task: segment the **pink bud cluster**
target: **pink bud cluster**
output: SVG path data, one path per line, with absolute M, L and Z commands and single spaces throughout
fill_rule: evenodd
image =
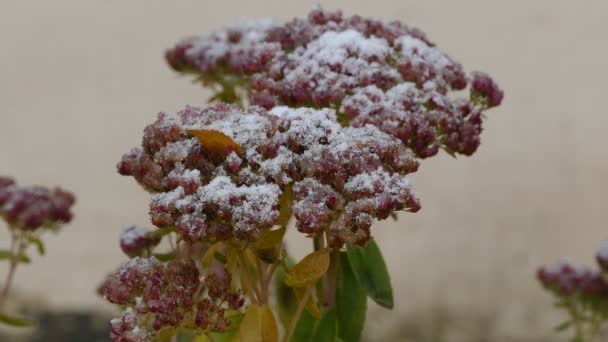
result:
M 157 236 L 154 236 L 153 232 L 144 227 L 135 225 L 131 225 L 124 228 L 120 238 L 120 247 L 124 253 L 131 257 L 144 255 L 145 253 L 149 253 L 154 247 L 160 243 L 161 238 Z
M 12 179 L 5 177 L 0 177 L 0 216 L 4 218 L 11 227 L 27 231 L 32 231 L 42 227 L 56 227 L 57 225 L 70 222 L 72 218 L 71 208 L 75 202 L 75 198 L 73 194 L 60 188 L 48 189 L 40 186 L 22 187 L 17 185 Z
M 562 296 L 584 295 L 608 303 L 608 280 L 605 275 L 608 271 L 608 241 L 604 241 L 600 246 L 596 252 L 595 257 L 596 261 L 599 266 L 599 270 L 594 270 L 590 268 L 576 265 L 566 260 L 561 260 L 551 265 L 544 266 L 540 267 L 537 273 L 540 282 L 547 288 Z
M 553 264 L 541 267 L 538 271 L 538 277 L 541 283 L 547 288 L 562 296 L 566 296 L 581 295 L 597 297 L 604 297 L 608 299 L 608 284 L 600 272 L 589 268 L 577 265 L 565 260 L 561 260 Z
M 342 123 L 355 127 L 371 124 L 398 138 L 422 158 L 434 156 L 441 147 L 452 153 L 473 154 L 477 149 L 482 129 L 482 110 L 500 105 L 504 93 L 487 74 L 475 73 L 467 76 L 460 65 L 430 42 L 422 32 L 396 21 L 388 22 L 358 16 L 344 17 L 341 12 L 328 12 L 318 8 L 310 13 L 307 18 L 297 18 L 284 24 L 260 23 L 248 23 L 204 36 L 185 39 L 165 53 L 167 61 L 176 71 L 197 73 L 206 83 L 216 84 L 225 88 L 231 82 L 245 89 L 251 103 L 268 109 L 283 105 L 295 107 L 335 108 Z M 459 98 L 451 92 L 465 89 L 470 82 L 470 98 Z
M 327 229 L 331 230 L 335 245 L 342 245 L 346 240 L 364 244 L 370 237 L 369 228 L 373 219 L 383 219 L 396 210 L 418 211 L 420 205 L 411 188 L 406 175 L 417 170 L 418 164 L 411 152 L 398 140 L 370 125 L 359 128 L 342 127 L 337 123 L 334 111 L 299 108 L 277 107 L 270 111 L 254 106 L 245 111 L 234 105 L 217 104 L 205 109 L 190 107 L 176 114 L 160 113 L 156 122 L 146 128 L 142 145 L 124 156 L 118 167 L 120 174 L 133 176 L 146 188 L 154 193 L 150 207 L 152 222 L 159 227 L 175 226 L 188 241 L 237 239 L 250 241 L 255 239 L 261 228 L 273 227 L 279 217 L 279 199 L 286 186 L 293 186 L 296 194 L 294 209 L 299 231 L 317 236 Z M 224 158 L 217 159 L 206 151 L 205 146 L 187 131 L 192 130 L 218 130 L 239 144 L 242 153 L 232 152 Z
M 226 310 L 237 310 L 245 303 L 240 293 L 232 290 L 230 286 L 231 278 L 227 272 L 222 272 L 221 276 L 211 273 L 201 282 L 199 272 L 193 260 L 173 260 L 163 264 L 154 258 L 144 258 L 134 257 L 113 274 L 109 276 L 99 290 L 111 303 L 123 305 L 128 307 L 121 317 L 111 321 L 111 339 L 116 342 L 147 341 L 153 332 L 166 327 L 180 327 L 186 320 L 194 322 L 197 328 L 205 331 L 209 329 L 222 332 L 231 324 L 225 316 Z

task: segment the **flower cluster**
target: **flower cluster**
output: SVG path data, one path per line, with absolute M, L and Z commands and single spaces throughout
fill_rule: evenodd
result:
M 142 145 L 124 156 L 118 167 L 120 174 L 133 176 L 147 189 L 154 192 L 150 207 L 152 222 L 159 227 L 175 226 L 188 241 L 237 239 L 249 241 L 255 240 L 260 229 L 272 227 L 279 218 L 279 199 L 286 186 L 293 186 L 295 194 L 294 212 L 299 231 L 316 236 L 327 230 L 331 231 L 332 245 L 339 246 L 349 240 L 363 245 L 370 237 L 369 228 L 373 219 L 383 219 L 396 210 L 417 211 L 420 206 L 405 175 L 417 170 L 418 164 L 411 152 L 398 140 L 370 125 L 358 128 L 339 126 L 334 110 L 319 110 L 300 108 L 277 107 L 270 111 L 254 106 L 245 111 L 234 105 L 218 104 L 204 109 L 189 107 L 176 114 L 160 113 L 156 122 L 146 128 Z M 191 134 L 192 130 L 219 132 L 238 144 L 238 151 L 231 150 L 220 158 Z
M 142 144 L 124 155 L 117 166 L 119 174 L 132 177 L 153 196 L 149 204 L 151 223 L 160 229 L 152 231 L 136 226 L 126 227 L 120 241 L 121 249 L 132 259 L 107 279 L 99 290 L 111 302 L 128 308 L 112 323 L 112 341 L 146 341 L 160 336 L 167 327 L 171 336 L 181 329 L 194 330 L 195 335 L 223 332 L 231 324 L 227 312 L 242 317 L 241 340 L 278 340 L 279 332 L 269 298 L 271 281 L 278 268 L 282 270 L 278 286 L 291 286 L 307 309 L 316 319 L 342 299 L 337 281 L 346 269 L 335 263 L 355 252 L 375 265 L 385 265 L 372 240 L 371 224 L 402 211 L 417 212 L 421 207 L 407 176 L 418 170 L 418 159 L 433 156 L 442 148 L 451 154 L 472 155 L 479 146 L 484 111 L 501 104 L 504 93 L 488 75 L 477 72 L 467 75 L 460 64 L 441 51 L 420 31 L 397 22 L 389 22 L 315 9 L 307 16 L 278 25 L 269 21 L 249 22 L 207 36 L 187 38 L 165 53 L 167 61 L 176 71 L 193 74 L 205 85 L 215 89 L 214 104 L 206 108 L 188 107 L 176 113 L 161 112 L 144 130 Z M 298 231 L 314 239 L 315 251 L 290 268 L 282 242 L 291 216 Z M 348 300 L 365 303 L 367 295 L 385 307 L 392 307 L 393 295 L 360 291 L 360 299 L 349 293 Z M 340 340 L 358 341 L 363 321 L 355 327 L 339 328 Z M 296 310 L 285 328 L 284 340 L 290 340 L 298 326 L 301 310 Z M 153 254 L 163 236 L 169 236 L 170 253 Z M 249 306 L 243 315 L 239 309 L 245 304 L 239 288 L 248 296 Z M 337 324 L 351 321 L 349 312 L 343 310 Z M 385 269 L 372 270 L 379 279 L 389 279 Z M 320 293 L 336 294 L 334 300 L 321 301 Z M 317 281 L 323 284 L 323 292 L 315 293 Z M 351 246 L 342 252 L 347 241 L 364 247 Z
M 153 232 L 143 227 L 135 225 L 131 225 L 126 227 L 125 227 L 120 238 L 120 247 L 125 254 L 129 256 L 140 256 L 146 252 L 148 252 L 161 242 L 161 237 L 155 236 Z
M 168 327 L 181 327 L 188 321 L 196 328 L 204 331 L 210 330 L 222 332 L 231 324 L 225 316 L 226 310 L 237 310 L 245 303 L 239 292 L 230 289 L 231 277 L 227 272 L 221 272 L 221 276 L 210 272 L 202 283 L 196 264 L 190 259 L 183 260 L 177 259 L 163 263 L 154 258 L 144 258 L 134 257 L 113 274 L 109 276 L 101 287 L 100 292 L 112 303 L 127 306 L 122 316 L 111 321 L 111 333 L 112 341 L 147 341 L 153 332 Z
M 11 227 L 25 231 L 33 231 L 42 227 L 54 227 L 58 225 L 70 222 L 72 218 L 71 208 L 75 202 L 75 197 L 70 193 L 60 188 L 48 189 L 40 186 L 22 187 L 17 185 L 12 179 L 4 177 L 0 177 L 0 216 L 4 218 Z
M 341 12 L 329 12 L 319 9 L 310 12 L 307 18 L 298 18 L 281 25 L 268 22 L 248 23 L 204 36 L 185 39 L 165 53 L 168 62 L 175 71 L 196 73 L 206 84 L 219 86 L 225 92 L 237 87 L 243 88 L 250 102 L 268 109 L 280 105 L 295 107 L 333 108 L 337 110 L 340 121 L 355 128 L 371 124 L 398 138 L 422 158 L 434 156 L 441 147 L 452 153 L 472 155 L 479 145 L 482 128 L 482 110 L 500 105 L 504 94 L 488 75 L 480 73 L 465 74 L 461 65 L 440 50 L 420 31 L 397 22 L 386 22 L 358 16 L 345 17 Z M 470 98 L 455 98 L 452 93 L 466 88 L 470 81 Z
M 576 265 L 564 259 L 560 260 L 553 264 L 540 267 L 537 272 L 537 276 L 542 285 L 557 298 L 557 306 L 565 309 L 570 317 L 566 323 L 562 324 L 563 328 L 573 327 L 575 335 L 573 340 L 580 341 L 591 340 L 602 332 L 602 327 L 608 320 L 608 240 L 600 246 L 596 253 L 596 261 L 600 267 L 597 269 Z
M 567 296 L 582 295 L 589 296 L 608 297 L 608 283 L 603 277 L 601 272 L 587 267 L 576 265 L 566 260 L 560 260 L 553 264 L 541 267 L 538 271 L 538 277 L 541 283 L 547 288 L 562 296 Z

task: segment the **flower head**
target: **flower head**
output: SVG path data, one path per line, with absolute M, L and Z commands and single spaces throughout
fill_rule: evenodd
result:
M 230 274 L 223 271 L 221 276 L 210 272 L 201 283 L 200 274 L 193 260 L 173 260 L 163 264 L 154 258 L 144 258 L 134 257 L 107 278 L 100 288 L 100 292 L 112 303 L 129 307 L 122 317 L 112 320 L 112 341 L 136 341 L 141 336 L 147 336 L 148 332 L 157 331 L 165 327 L 179 327 L 187 319 L 193 320 L 197 327 L 206 330 L 223 331 L 230 323 L 225 316 L 226 310 L 237 310 L 245 303 L 240 293 L 231 289 L 230 285 L 231 281 Z M 151 318 L 149 324 L 144 323 L 146 316 Z
M 416 171 L 418 164 L 413 155 L 400 141 L 370 125 L 358 128 L 342 127 L 337 123 L 334 111 L 299 108 L 277 107 L 270 111 L 254 106 L 245 111 L 234 105 L 219 104 L 205 109 L 190 107 L 176 114 L 160 113 L 156 122 L 146 128 L 142 145 L 124 156 L 118 167 L 120 173 L 133 176 L 146 188 L 154 193 L 150 207 L 152 222 L 159 227 L 175 226 L 188 241 L 237 239 L 248 241 L 255 240 L 260 229 L 269 228 L 276 224 L 279 217 L 279 199 L 286 186 L 293 186 L 296 192 L 294 208 L 299 230 L 310 235 L 320 235 L 327 229 L 335 233 L 337 246 L 349 240 L 363 243 L 370 239 L 369 228 L 373 219 L 385 219 L 391 212 L 399 210 L 417 211 L 420 205 L 406 178 L 407 173 Z M 191 134 L 192 130 L 220 132 L 238 144 L 240 152 L 232 151 L 222 158 L 216 158 L 203 143 Z
M 296 18 L 284 24 L 274 24 L 268 21 L 244 24 L 204 36 L 185 39 L 165 54 L 168 62 L 176 71 L 196 73 L 206 84 L 219 88 L 218 99 L 233 98 L 241 87 L 251 103 L 270 109 L 276 106 L 327 108 L 336 108 L 340 122 L 357 128 L 371 124 L 398 138 L 422 158 L 434 156 L 441 147 L 452 153 L 472 155 L 478 147 L 482 128 L 482 110 L 500 105 L 504 94 L 487 74 L 477 73 L 467 76 L 461 65 L 439 49 L 420 31 L 395 21 L 389 22 L 316 9 L 305 18 Z M 470 98 L 458 98 L 451 92 L 465 89 L 471 80 Z
M 12 179 L 4 177 L 0 177 L 0 215 L 14 228 L 31 231 L 43 227 L 51 227 L 70 222 L 72 218 L 71 208 L 75 202 L 75 198 L 73 194 L 60 188 L 48 189 L 40 186 L 22 187 L 17 185 Z

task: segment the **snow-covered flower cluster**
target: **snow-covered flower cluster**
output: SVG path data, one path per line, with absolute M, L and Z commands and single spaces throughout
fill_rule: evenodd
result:
M 270 111 L 254 106 L 244 110 L 235 105 L 217 104 L 204 109 L 189 107 L 175 114 L 161 113 L 156 121 L 146 128 L 142 145 L 124 156 L 118 167 L 120 174 L 133 176 L 147 189 L 154 193 L 150 207 L 152 222 L 160 228 L 175 226 L 188 241 L 216 241 L 234 238 L 247 241 L 254 241 L 262 228 L 269 228 L 276 224 L 279 217 L 281 195 L 287 187 L 293 187 L 295 196 L 294 211 L 298 229 L 314 237 L 329 231 L 332 245 L 339 246 L 349 240 L 363 245 L 370 237 L 369 229 L 373 219 L 383 219 L 396 210 L 418 211 L 420 205 L 412 190 L 406 175 L 417 170 L 418 164 L 411 152 L 398 140 L 370 125 L 358 128 L 342 127 L 338 124 L 333 110 L 277 107 Z M 192 130 L 219 132 L 238 144 L 236 150 L 227 151 L 224 156 L 219 156 L 192 134 Z
M 202 282 L 196 264 L 190 259 L 177 259 L 163 263 L 154 258 L 146 258 L 134 257 L 108 277 L 102 285 L 100 291 L 111 303 L 122 305 L 127 307 L 122 316 L 111 321 L 111 341 L 149 341 L 153 333 L 167 327 L 179 327 L 187 322 L 197 329 L 223 332 L 231 323 L 225 316 L 227 310 L 237 310 L 245 303 L 239 291 L 231 290 L 231 275 L 226 272 L 215 273 L 209 272 Z
M 131 225 L 125 227 L 120 238 L 120 247 L 125 254 L 131 256 L 141 256 L 146 253 L 149 254 L 152 249 L 159 244 L 161 240 L 161 236 L 155 236 L 154 232 L 147 229 L 147 228 L 136 225 Z
M 599 268 L 593 268 L 574 264 L 566 259 L 562 259 L 552 264 L 540 267 L 537 272 L 537 276 L 544 288 L 551 292 L 557 301 L 557 306 L 564 309 L 570 317 L 568 322 L 561 325 L 565 328 L 572 327 L 575 335 L 573 340 L 580 341 L 588 341 L 601 334 L 606 322 L 608 322 L 608 241 L 601 244 L 596 253 L 595 258 Z
M 372 223 L 402 211 L 417 212 L 421 207 L 407 176 L 418 170 L 419 159 L 436 155 L 441 148 L 450 154 L 472 155 L 479 145 L 484 110 L 501 104 L 504 93 L 488 75 L 477 72 L 467 75 L 460 64 L 438 49 L 421 31 L 400 24 L 316 9 L 305 18 L 297 18 L 282 25 L 267 21 L 246 23 L 205 36 L 185 39 L 165 53 L 167 61 L 176 71 L 193 74 L 205 85 L 214 88 L 213 105 L 203 108 L 189 106 L 176 113 L 162 112 L 144 130 L 142 143 L 125 154 L 117 166 L 119 174 L 133 177 L 151 196 L 149 212 L 154 232 L 138 226 L 128 226 L 121 235 L 120 247 L 132 259 L 106 280 L 99 291 L 111 302 L 127 308 L 120 317 L 111 321 L 113 341 L 146 341 L 163 336 L 173 337 L 184 328 L 213 341 L 212 333 L 224 331 L 232 321 L 227 318 L 228 311 L 241 320 L 239 332 L 241 341 L 278 341 L 279 333 L 275 312 L 284 318 L 284 341 L 290 341 L 298 326 L 303 310 L 322 322 L 328 332 L 321 332 L 320 324 L 315 339 L 326 340 L 331 332 L 345 341 L 358 341 L 363 328 L 364 304 L 368 296 L 384 307 L 394 307 L 388 272 L 371 232 Z M 292 266 L 283 239 L 292 217 L 298 231 L 313 239 L 314 251 Z M 271 287 L 293 287 L 293 293 L 277 299 L 278 311 L 273 308 Z M 338 306 L 340 318 L 326 315 Z M 376 279 L 370 282 L 353 274 L 365 274 Z M 157 253 L 156 248 L 170 247 L 169 253 Z M 243 314 L 240 309 L 246 303 L 241 294 L 247 295 L 247 308 Z M 372 283 L 383 289 L 365 290 Z M 348 286 L 359 287 L 345 296 Z M 278 302 L 297 299 L 300 304 Z M 337 286 L 347 278 L 352 284 Z
M 11 178 L 0 175 L 0 219 L 6 222 L 9 238 L 4 241 L 8 246 L 3 246 L 0 261 L 8 263 L 6 278 L 0 286 L 0 311 L 3 311 L 1 315 L 0 324 L 18 327 L 29 326 L 33 323 L 26 319 L 16 318 L 6 313 L 5 304 L 8 299 L 18 266 L 23 263 L 30 263 L 31 259 L 28 252 L 29 246 L 35 246 L 39 255 L 45 255 L 44 243 L 42 239 L 43 234 L 49 230 L 56 231 L 64 224 L 69 223 L 72 219 L 72 208 L 75 203 L 75 198 L 73 194 L 58 187 L 50 189 L 40 186 L 20 186 Z
M 599 296 L 608 297 L 608 283 L 603 277 L 601 272 L 584 266 L 577 265 L 566 260 L 560 260 L 552 264 L 541 267 L 538 271 L 538 278 L 545 287 L 555 292 L 561 296 L 573 296 L 577 295 L 594 296 Z
M 165 53 L 167 61 L 176 71 L 196 74 L 205 84 L 219 88 L 218 99 L 234 98 L 240 91 L 249 102 L 269 109 L 278 105 L 297 107 L 332 108 L 336 110 L 341 123 L 355 127 L 371 124 L 398 138 L 422 158 L 434 156 L 441 147 L 450 153 L 473 154 L 479 145 L 482 128 L 483 110 L 500 105 L 504 94 L 488 75 L 476 72 L 467 76 L 461 65 L 439 49 L 420 31 L 396 21 L 388 22 L 357 16 L 343 16 L 341 12 L 330 12 L 319 9 L 310 12 L 307 18 L 296 18 L 284 24 L 274 24 L 268 21 L 243 24 L 205 36 L 187 38 Z M 459 96 L 456 92 L 465 89 L 470 82 L 470 97 Z
M 53 227 L 70 222 L 72 218 L 71 209 L 75 202 L 75 198 L 73 194 L 60 188 L 49 189 L 39 186 L 18 186 L 13 179 L 6 177 L 0 177 L 0 216 L 8 223 L 10 227 L 27 231 L 33 231 L 42 227 Z

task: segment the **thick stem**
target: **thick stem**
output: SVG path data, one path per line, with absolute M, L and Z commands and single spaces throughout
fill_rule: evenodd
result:
M 297 326 L 298 321 L 299 321 L 308 300 L 312 293 L 313 287 L 311 286 L 307 288 L 307 289 L 304 295 L 301 299 L 291 320 L 287 331 L 285 336 L 282 342 L 289 342 L 293 335 Z
M 316 290 L 319 303 L 323 305 L 325 304 L 324 298 L 325 294 L 324 293 L 324 289 L 326 286 L 325 281 L 326 283 L 325 275 L 321 280 L 317 282 L 316 286 Z M 324 236 L 322 235 L 314 238 L 313 242 L 314 248 L 315 251 L 319 251 L 323 249 L 325 247 L 325 243 Z
M 330 258 L 330 265 L 328 270 L 325 276 L 325 296 L 324 294 L 326 308 L 331 309 L 335 304 L 336 299 L 337 279 L 338 272 L 340 265 L 340 253 L 339 249 L 335 249 L 331 251 Z

